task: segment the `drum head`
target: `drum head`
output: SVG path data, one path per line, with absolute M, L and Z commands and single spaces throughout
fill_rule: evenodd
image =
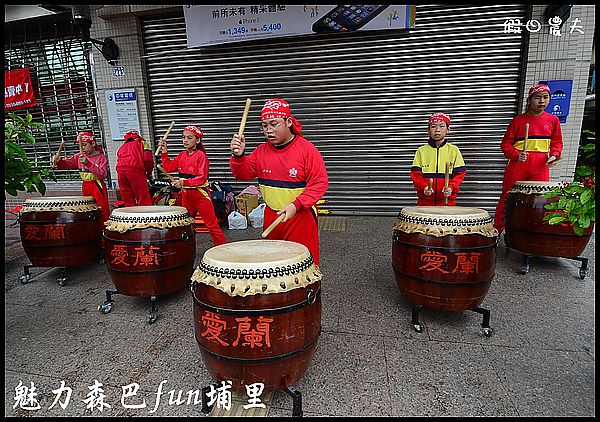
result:
M 49 197 L 29 198 L 24 201 L 22 212 L 47 211 L 59 211 L 82 212 L 97 210 L 99 207 L 95 200 L 92 196 L 66 196 L 62 197 Z
M 131 207 L 119 208 L 113 210 L 109 218 L 105 223 L 107 230 L 117 231 L 123 233 L 129 230 L 151 228 L 167 229 L 173 227 L 178 227 L 192 225 L 194 220 L 189 214 L 186 208 L 178 206 L 135 206 Z
M 537 194 L 545 193 L 551 190 L 560 186 L 560 182 L 550 181 L 546 182 L 542 181 L 517 181 L 509 191 L 509 193 Z
M 217 246 L 206 251 L 199 266 L 192 277 L 192 281 L 208 284 L 232 296 L 244 296 L 256 294 L 266 294 L 283 292 L 302 287 L 320 280 L 323 276 L 314 264 L 313 257 L 305 246 L 295 242 L 279 240 L 250 240 L 229 243 Z
M 493 228 L 493 221 L 486 210 L 477 208 L 453 206 L 418 206 L 416 207 L 406 207 L 401 210 L 394 228 L 396 230 L 400 230 L 406 233 L 419 233 L 437 236 L 455 235 L 478 234 L 490 237 L 498 236 L 497 230 Z

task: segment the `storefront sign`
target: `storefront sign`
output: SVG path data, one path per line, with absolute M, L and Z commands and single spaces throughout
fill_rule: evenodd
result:
M 140 127 L 137 103 L 137 98 L 135 88 L 123 88 L 121 89 L 107 90 L 105 97 L 107 102 L 107 106 L 111 133 L 111 139 L 114 141 L 122 141 L 126 132 L 132 128 L 140 132 Z
M 319 33 L 332 33 L 362 30 L 406 29 L 414 27 L 415 19 L 415 5 L 405 5 L 258 5 L 236 5 L 232 6 L 196 5 L 184 5 L 184 11 L 188 44 L 188 48 L 226 43 L 278 37 Z
M 31 82 L 30 73 L 30 68 L 24 68 L 5 72 L 5 111 L 11 111 L 31 107 L 37 104 Z

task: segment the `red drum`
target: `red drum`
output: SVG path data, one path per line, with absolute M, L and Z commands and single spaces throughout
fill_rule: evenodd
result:
M 105 259 L 112 282 L 120 293 L 131 296 L 151 297 L 169 294 L 183 289 L 189 281 L 193 271 L 196 246 L 194 232 L 192 226 L 193 220 L 185 208 L 176 206 L 135 206 L 113 210 L 104 230 L 105 248 Z
M 266 391 L 285 388 L 293 384 L 305 374 L 313 357 L 321 326 L 320 272 L 307 248 L 295 242 L 275 240 L 250 240 L 230 243 L 213 247 L 207 251 L 192 278 L 192 292 L 194 299 L 195 336 L 200 348 L 202 358 L 213 378 L 219 381 L 232 381 L 232 389 L 243 392 L 246 384 L 263 383 Z
M 593 221 L 582 236 L 576 235 L 571 225 L 565 224 L 551 225 L 543 219 L 546 214 L 552 212 L 543 208 L 546 204 L 557 201 L 558 198 L 545 198 L 541 195 L 560 185 L 557 182 L 519 181 L 514 184 L 507 197 L 505 224 L 505 240 L 506 246 L 529 254 L 554 257 L 564 257 L 568 258 L 580 256 L 589 242 L 594 226 Z
M 33 265 L 39 267 L 60 267 L 74 266 L 99 257 L 101 248 L 102 230 L 101 210 L 92 196 L 68 196 L 66 197 L 44 197 L 25 200 L 19 219 L 22 245 L 27 256 Z
M 459 311 L 472 309 L 480 305 L 488 291 L 495 274 L 498 232 L 493 228 L 492 219 L 486 211 L 481 209 L 453 206 L 419 206 L 403 208 L 393 229 L 393 267 L 397 284 L 402 294 L 412 303 L 436 310 Z

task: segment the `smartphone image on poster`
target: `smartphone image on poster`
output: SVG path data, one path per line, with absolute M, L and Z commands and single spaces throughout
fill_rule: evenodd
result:
M 319 33 L 324 32 L 338 32 L 353 31 L 362 27 L 389 6 L 386 5 L 338 5 L 313 24 L 312 28 L 313 32 Z

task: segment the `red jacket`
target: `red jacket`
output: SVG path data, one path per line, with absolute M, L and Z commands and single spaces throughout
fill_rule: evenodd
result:
M 145 173 L 147 178 L 151 178 L 154 165 L 153 154 L 148 143 L 137 140 L 128 140 L 117 150 L 117 159 L 116 168 L 117 172 L 128 171 L 141 171 Z
M 525 112 L 513 118 L 508 127 L 501 143 L 501 148 L 507 158 L 515 161 L 523 148 L 523 141 L 525 137 L 526 124 L 529 123 L 528 140 L 528 152 L 543 152 L 560 158 L 562 153 L 563 147 L 562 133 L 560 123 L 558 117 L 549 113 L 545 112 L 539 116 L 529 116 Z
M 183 182 L 183 186 L 190 187 L 195 187 L 204 185 L 207 182 L 209 170 L 209 161 L 205 153 L 202 150 L 198 149 L 191 154 L 186 151 L 182 151 L 175 159 L 171 160 L 169 158 L 168 153 L 162 153 L 162 164 L 165 171 L 168 172 L 178 171 L 180 178 L 185 179 Z

